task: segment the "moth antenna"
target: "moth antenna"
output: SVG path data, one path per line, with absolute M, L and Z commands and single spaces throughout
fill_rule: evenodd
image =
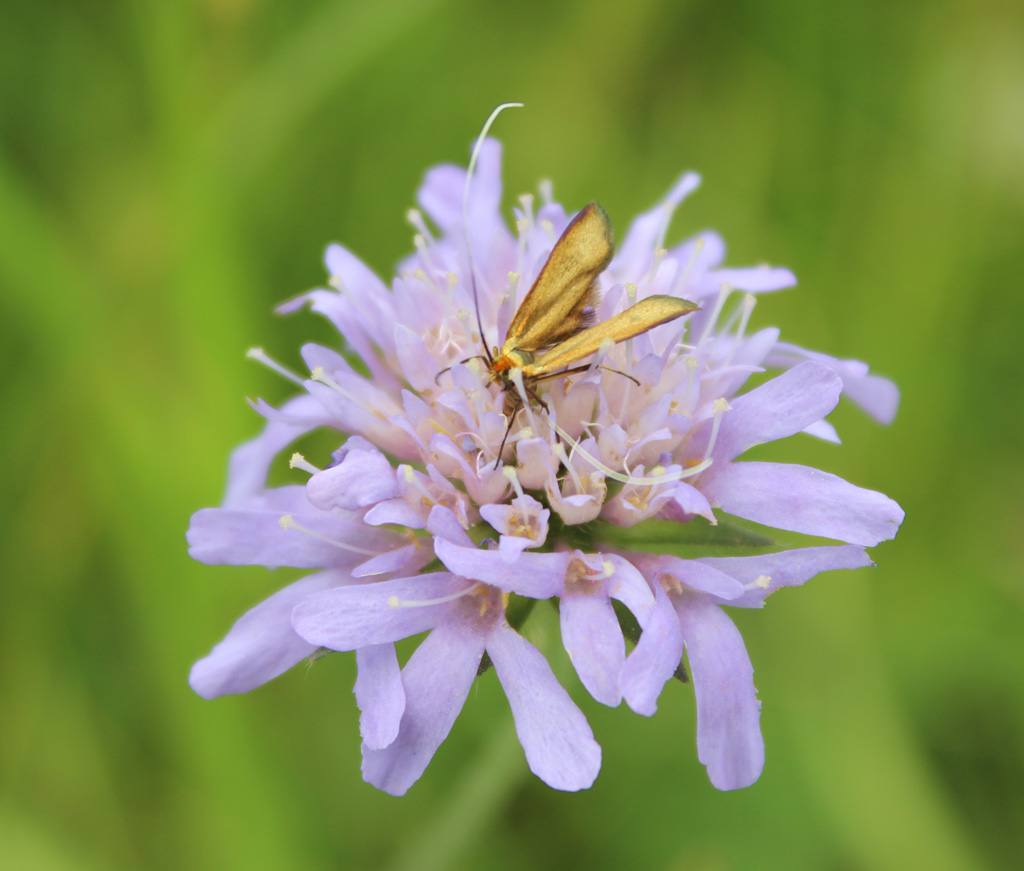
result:
M 477 160 L 484 141 L 491 127 L 499 114 L 507 108 L 520 108 L 525 105 L 520 102 L 509 102 L 498 105 L 492 112 L 486 121 L 474 145 L 467 170 L 463 193 L 462 212 L 463 226 L 465 237 L 472 293 L 478 328 L 488 363 L 493 367 L 494 359 L 488 347 L 484 333 L 479 308 L 477 287 L 475 280 L 475 270 L 468 224 L 468 203 L 470 184 Z

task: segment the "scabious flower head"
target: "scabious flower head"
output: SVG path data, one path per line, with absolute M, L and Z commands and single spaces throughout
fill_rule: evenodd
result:
M 655 293 L 691 299 L 701 310 L 598 352 L 588 370 L 539 384 L 543 406 L 529 400 L 522 380 L 512 379 L 523 400 L 509 432 L 505 391 L 493 381 L 486 361 L 571 217 L 542 185 L 540 198 L 521 196 L 512 233 L 501 216 L 500 146 L 486 139 L 471 187 L 464 169 L 444 165 L 428 172 L 409 218 L 416 230 L 415 252 L 402 262 L 389 288 L 344 247 L 330 246 L 325 257 L 330 283 L 280 307 L 286 313 L 308 306 L 329 319 L 339 332 L 338 350 L 308 344 L 301 352 L 310 372 L 301 393 L 278 409 L 256 404 L 268 421 L 261 435 L 234 452 L 224 506 L 195 514 L 188 535 L 192 556 L 206 562 L 318 569 L 252 609 L 192 671 L 191 684 L 204 697 L 248 691 L 319 650 L 356 651 L 365 779 L 382 790 L 401 795 L 419 778 L 452 726 L 483 664 L 491 663 L 506 693 L 530 770 L 558 790 L 586 789 L 599 772 L 601 754 L 590 727 L 537 648 L 520 635 L 509 616 L 510 600 L 558 599 L 562 642 L 583 686 L 596 701 L 652 716 L 665 683 L 681 673 L 684 649 L 696 696 L 698 755 L 718 789 L 743 788 L 758 779 L 764 760 L 753 671 L 741 637 L 722 606 L 759 607 L 774 589 L 802 584 L 821 571 L 870 565 L 865 549 L 895 535 L 904 513 L 891 499 L 810 467 L 741 460 L 749 448 L 799 433 L 838 440 L 826 417 L 844 392 L 879 420 L 891 420 L 899 398 L 893 385 L 855 361 L 842 361 L 780 342 L 778 329 L 749 330 L 755 295 L 794 285 L 793 273 L 777 267 L 723 268 L 724 243 L 710 231 L 666 251 L 663 244 L 672 212 L 700 181 L 685 174 L 660 204 L 634 221 L 605 272 L 598 322 Z M 656 553 L 630 551 L 620 530 L 656 519 L 672 521 L 681 541 L 696 526 L 706 535 L 724 514 L 841 543 L 746 556 L 681 558 L 669 542 Z M 266 487 L 268 466 L 293 440 L 319 426 L 339 430 L 345 440 L 329 458 L 293 458 L 306 486 Z M 399 665 L 394 642 L 428 632 L 404 666 Z M 633 613 L 640 634 L 627 638 L 611 601 Z M 782 372 L 748 390 L 750 377 L 771 368 Z

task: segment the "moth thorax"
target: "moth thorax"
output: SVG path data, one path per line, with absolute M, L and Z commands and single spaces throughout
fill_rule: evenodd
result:
M 499 380 L 507 381 L 510 371 L 517 368 L 521 369 L 532 363 L 535 355 L 531 352 L 514 348 L 505 351 L 494 360 L 491 371 L 495 378 Z

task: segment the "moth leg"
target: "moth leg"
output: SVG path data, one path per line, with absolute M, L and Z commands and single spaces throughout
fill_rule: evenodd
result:
M 545 410 L 545 412 L 551 412 L 547 404 L 541 396 L 537 393 L 528 385 L 524 384 L 525 389 L 530 398 L 534 400 L 537 404 Z
M 592 367 L 589 364 L 581 366 L 533 377 L 531 379 L 533 383 L 540 383 L 562 377 L 587 371 Z
M 505 385 L 504 411 L 509 417 L 509 422 L 497 454 L 498 459 L 500 459 L 518 413 L 523 407 L 522 401 L 514 384 L 510 381 Z M 534 401 L 547 412 L 551 413 L 549 407 L 540 395 L 528 384 L 524 383 L 523 386 L 528 398 Z
M 483 355 L 474 355 L 464 359 L 453 365 L 460 365 L 468 362 L 474 359 L 488 359 Z M 439 380 L 441 376 L 450 370 L 453 366 L 448 366 L 438 372 L 435 376 L 435 384 L 439 384 Z
M 620 370 L 605 366 L 599 365 L 597 368 L 610 372 L 618 374 L 630 380 L 639 387 L 640 385 L 640 381 L 631 375 Z
M 507 426 L 499 448 L 497 454 L 497 460 L 501 462 L 503 451 L 515 420 L 515 414 L 513 413 L 509 418 L 509 422 Z
M 564 370 L 535 377 L 532 379 L 534 383 L 539 383 L 557 378 L 588 371 L 592 368 L 590 364 L 580 366 Z M 620 370 L 602 365 L 598 365 L 596 368 L 615 373 L 627 378 L 639 386 L 640 382 L 634 377 Z

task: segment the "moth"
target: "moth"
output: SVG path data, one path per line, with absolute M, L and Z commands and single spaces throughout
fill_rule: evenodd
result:
M 515 415 L 523 400 L 513 380 L 513 372 L 520 370 L 525 391 L 530 398 L 546 407 L 533 388 L 538 383 L 587 370 L 590 364 L 574 365 L 594 354 L 607 343 L 616 344 L 699 309 L 694 302 L 666 295 L 652 295 L 607 320 L 595 324 L 595 309 L 598 299 L 598 279 L 613 257 L 614 243 L 611 223 L 605 211 L 594 201 L 573 218 L 554 246 L 540 273 L 513 317 L 501 349 L 484 350 L 491 383 L 500 383 L 505 391 L 505 412 L 512 417 L 498 453 L 500 458 Z

